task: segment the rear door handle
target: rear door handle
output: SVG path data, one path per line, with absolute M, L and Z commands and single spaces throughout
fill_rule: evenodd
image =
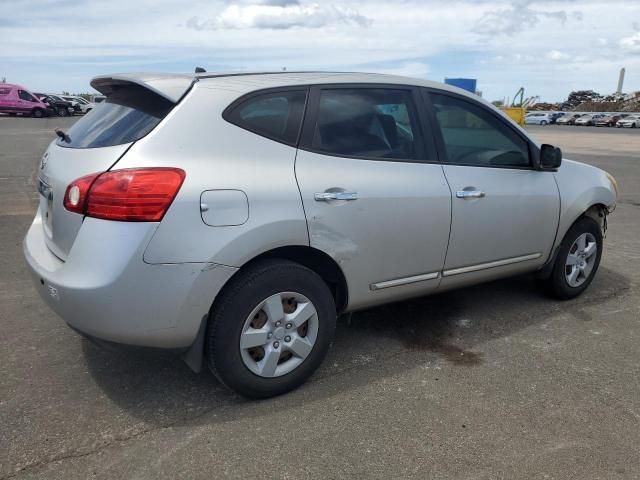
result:
M 485 197 L 485 193 L 483 191 L 475 190 L 461 190 L 456 192 L 456 197 L 462 199 L 468 199 L 481 198 Z
M 339 200 L 350 201 L 357 200 L 358 196 L 357 192 L 319 192 L 314 194 L 315 201 L 324 201 Z

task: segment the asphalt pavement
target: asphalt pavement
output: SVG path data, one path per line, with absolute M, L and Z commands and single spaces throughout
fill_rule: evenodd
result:
M 36 210 L 35 171 L 55 127 L 67 128 L 75 119 L 0 118 L 0 437 L 0 479 L 44 478 L 49 479 L 269 478 L 564 479 L 640 479 L 640 148 L 640 130 L 549 126 L 529 128 L 540 141 L 560 145 L 566 156 L 605 168 L 617 178 L 623 190 L 617 210 L 611 215 L 600 272 L 582 297 L 562 303 L 542 296 L 531 277 L 518 277 L 356 313 L 350 323 L 339 324 L 335 344 L 322 368 L 307 384 L 290 394 L 260 402 L 247 401 L 225 390 L 209 373 L 193 374 L 177 356 L 154 352 L 115 352 L 99 350 L 67 327 L 36 295 L 22 257 L 22 240 Z

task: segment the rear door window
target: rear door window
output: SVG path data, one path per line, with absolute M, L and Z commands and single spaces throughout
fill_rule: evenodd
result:
M 174 105 L 172 102 L 142 87 L 132 85 L 120 89 L 111 94 L 71 127 L 67 132 L 70 142 L 59 139 L 56 143 L 62 147 L 75 148 L 94 148 L 112 146 L 134 142 L 148 134 L 170 112 Z
M 270 92 L 253 95 L 237 104 L 233 104 L 223 115 L 226 120 L 240 127 L 265 137 L 290 145 L 296 145 L 299 134 L 307 94 L 306 90 L 282 91 Z
M 312 150 L 333 155 L 370 159 L 415 160 L 422 158 L 422 139 L 412 92 L 408 90 L 385 88 L 327 88 L 320 91 L 316 121 L 310 146 Z

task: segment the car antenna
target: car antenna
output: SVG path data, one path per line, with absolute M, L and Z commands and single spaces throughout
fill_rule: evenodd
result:
M 206 73 L 206 69 L 202 68 L 204 67 L 197 67 L 199 66 L 195 67 L 195 73 Z
M 71 143 L 71 140 L 69 136 L 62 130 L 58 128 L 57 127 L 54 131 L 63 141 L 67 143 Z

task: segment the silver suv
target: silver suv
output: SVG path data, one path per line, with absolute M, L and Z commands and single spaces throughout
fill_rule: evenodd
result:
M 616 181 L 603 170 L 563 159 L 558 148 L 538 144 L 492 105 L 456 87 L 381 74 L 304 73 L 212 75 L 117 75 L 94 78 L 91 85 L 108 98 L 49 145 L 39 167 L 40 206 L 24 242 L 24 253 L 42 298 L 74 329 L 95 340 L 180 350 L 188 364 L 198 372 L 205 361 L 225 384 L 245 396 L 257 398 L 281 394 L 301 384 L 320 365 L 332 341 L 337 314 L 517 274 L 535 271 L 545 289 L 563 300 L 580 294 L 592 281 L 601 258 L 606 217 L 616 204 Z

